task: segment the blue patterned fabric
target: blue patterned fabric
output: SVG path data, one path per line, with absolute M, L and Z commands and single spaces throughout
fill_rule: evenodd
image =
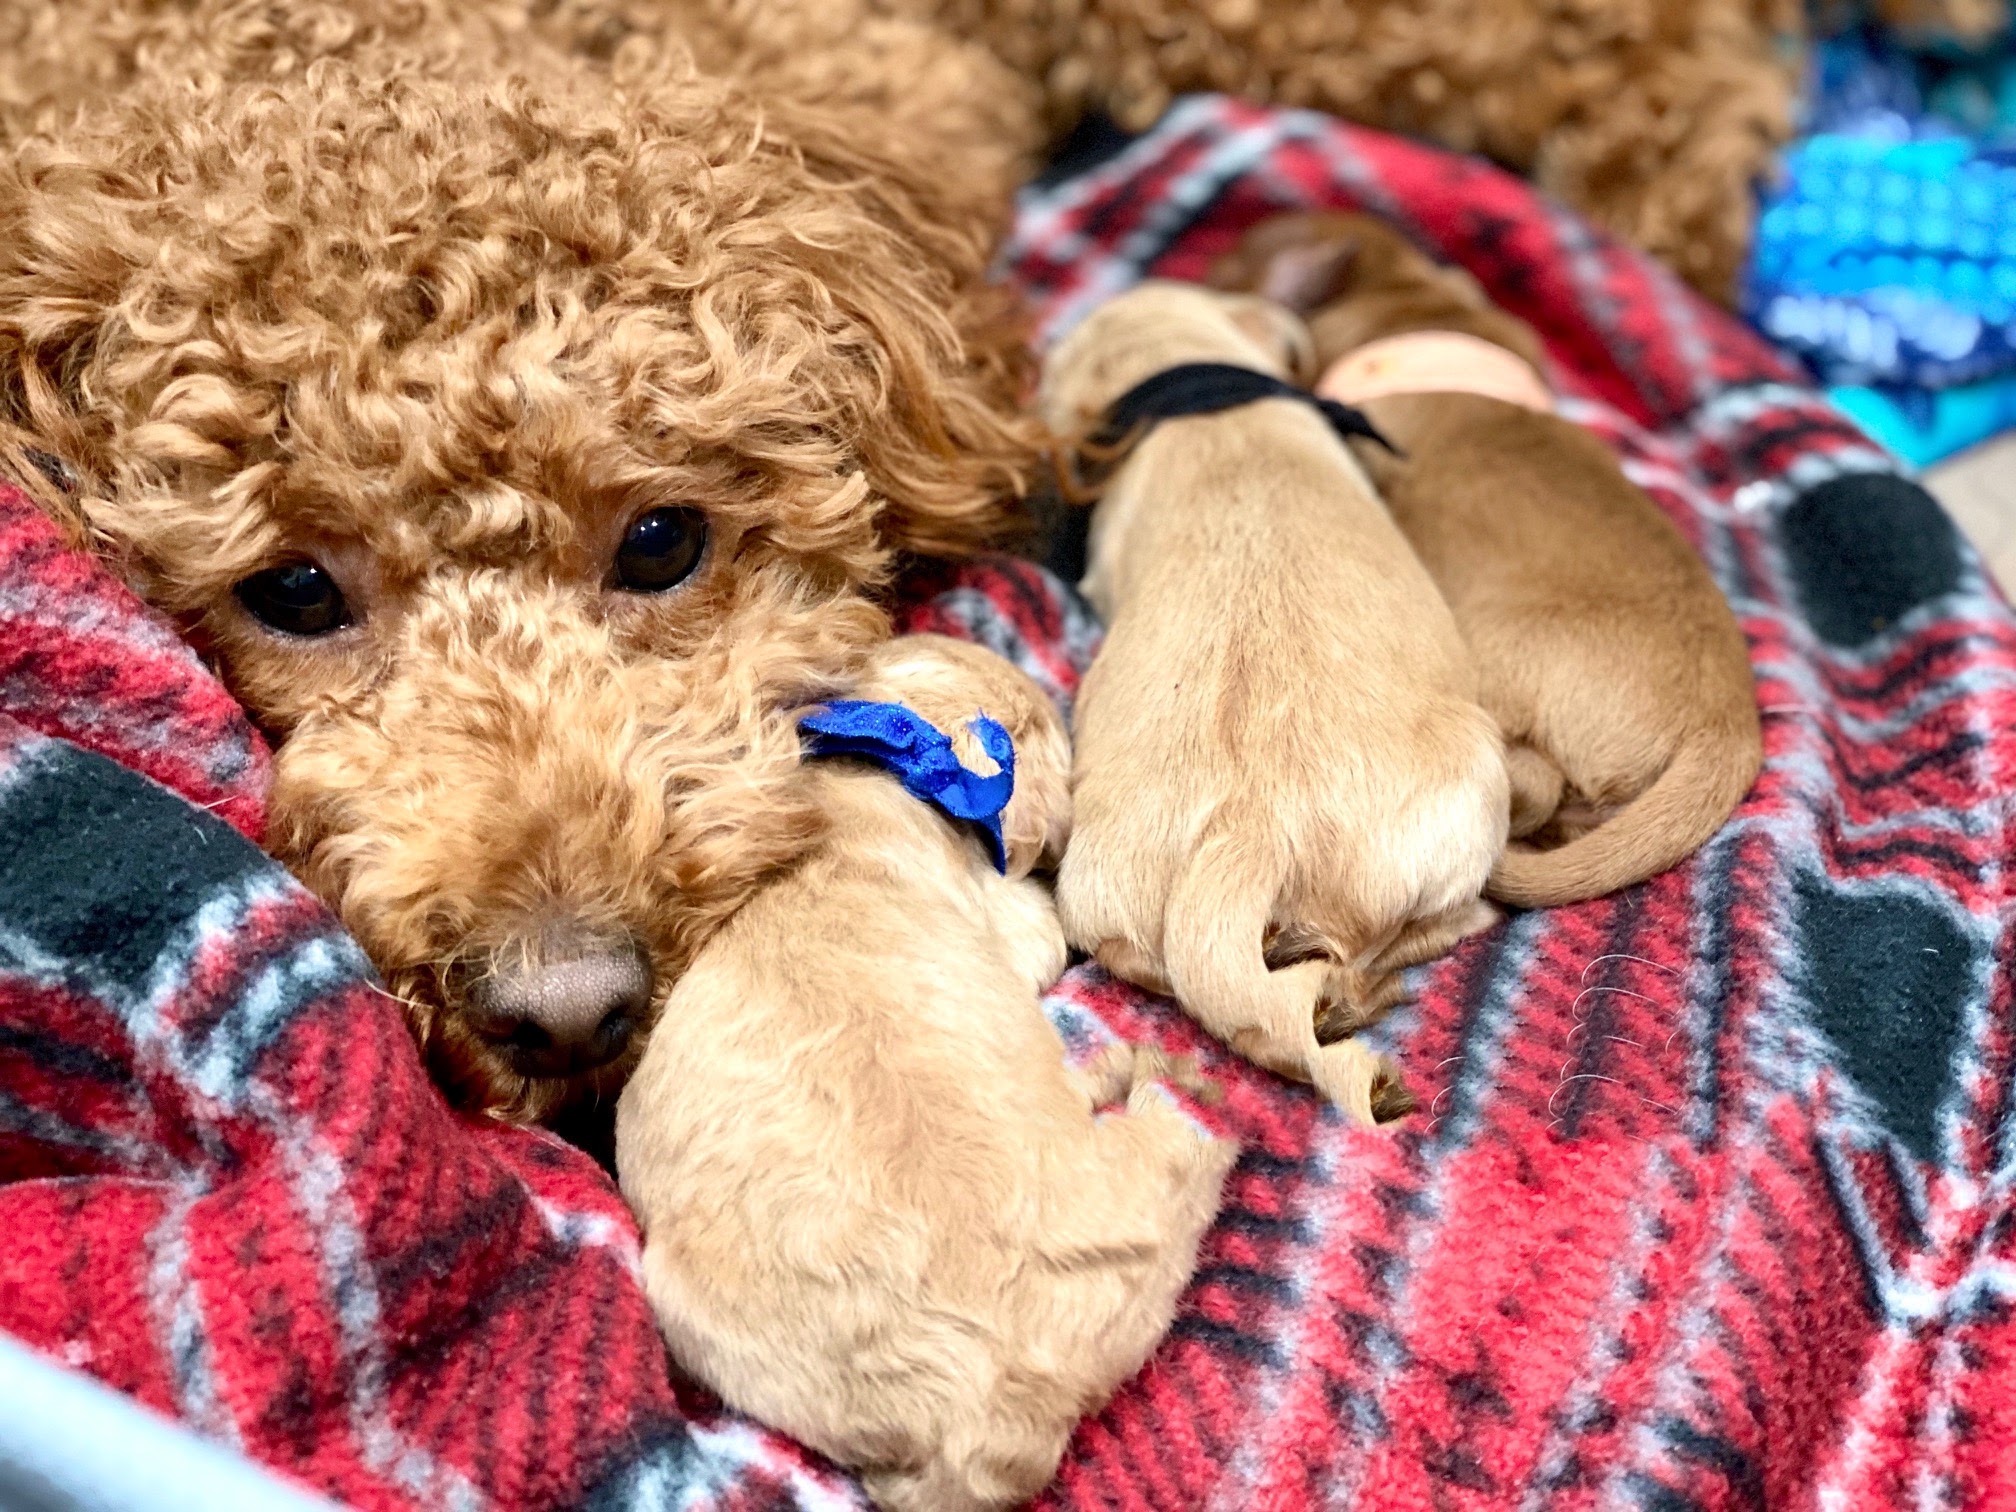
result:
M 1807 135 L 1786 152 L 1781 179 L 1766 194 L 1745 291 L 1745 312 L 1765 334 L 1806 361 L 1844 407 L 1894 452 L 1921 466 L 2016 423 L 2016 51 L 2008 38 L 1982 54 L 1914 51 L 1881 30 L 1862 27 L 1816 44 Z
M 1936 388 L 1972 383 L 2016 370 L 2016 148 L 1997 148 L 1961 136 L 1895 141 L 1876 134 L 1823 133 L 1803 140 L 1786 155 L 1786 184 L 1760 218 L 1750 297 L 1753 315 L 1763 332 L 1808 360 L 1828 381 L 1841 384 L 1899 383 Z
M 901 704 L 842 699 L 827 704 L 800 718 L 800 729 L 809 734 L 808 753 L 817 756 L 848 755 L 872 761 L 893 773 L 907 792 L 957 820 L 975 824 L 987 840 L 994 865 L 1005 874 L 1007 863 L 1001 816 L 1013 792 L 1015 758 L 1012 739 L 999 723 L 983 715 L 968 724 L 998 771 L 990 775 L 977 774 L 960 760 L 949 737 Z

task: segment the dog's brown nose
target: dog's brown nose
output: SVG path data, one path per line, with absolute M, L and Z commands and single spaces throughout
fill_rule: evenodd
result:
M 527 1077 L 565 1077 L 606 1065 L 622 1053 L 650 1003 L 651 971 L 642 951 L 628 941 L 584 946 L 558 959 L 493 970 L 474 990 L 475 1019 L 480 1033 L 505 1052 L 515 1069 Z

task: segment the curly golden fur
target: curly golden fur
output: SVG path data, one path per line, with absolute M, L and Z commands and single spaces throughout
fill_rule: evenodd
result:
M 517 76 L 493 62 L 508 38 L 469 25 L 410 47 L 392 26 L 257 31 L 285 6 L 206 6 L 187 52 L 163 24 L 134 51 L 152 65 L 80 112 L 23 104 L 40 122 L 0 168 L 0 404 L 15 435 L 61 458 L 74 485 L 58 503 L 208 652 L 278 746 L 270 844 L 340 912 L 403 999 L 442 1079 L 476 1106 L 528 1119 L 621 1078 L 639 1047 L 584 1075 L 528 1075 L 466 1012 L 473 993 L 565 940 L 633 941 L 663 994 L 707 932 L 819 836 L 820 816 L 795 790 L 794 707 L 832 687 L 888 629 L 876 596 L 902 553 L 962 554 L 996 534 L 1029 444 L 1014 411 L 1020 340 L 983 276 L 990 229 L 928 155 L 887 140 L 838 94 L 806 103 L 701 72 L 676 58 L 622 80 L 555 47 Z M 627 524 L 668 505 L 701 511 L 710 537 L 691 579 L 661 596 L 620 591 L 610 563 Z M 315 639 L 272 632 L 233 593 L 259 570 L 305 559 L 339 583 L 355 623 Z M 419 0 L 381 9 L 410 23 L 439 8 Z
M 888 99 L 906 102 L 903 126 L 920 125 L 974 157 L 1002 151 L 1025 162 L 1091 108 L 1106 109 L 1129 128 L 1147 127 L 1177 94 L 1208 89 L 1312 108 L 1485 155 L 1533 178 L 1602 226 L 1651 251 L 1712 298 L 1730 299 L 1752 234 L 1754 184 L 1768 172 L 1772 153 L 1790 134 L 1806 20 L 1794 0 L 1226 0 L 573 0 L 570 44 L 593 37 L 642 64 L 669 35 L 701 38 L 710 55 L 803 81 L 855 69 L 836 36 L 923 23 L 963 42 L 979 43 L 1007 72 L 991 73 L 968 52 L 952 76 L 869 64 L 870 76 L 898 81 Z M 1987 11 L 1995 0 L 1883 0 L 1890 10 Z
M 532 46 L 595 62 L 623 81 L 651 76 L 670 55 L 691 51 L 706 65 L 805 99 L 843 99 L 875 109 L 878 134 L 954 147 L 974 214 L 1087 108 L 1106 108 L 1128 127 L 1147 126 L 1179 92 L 1214 89 L 1319 110 L 1485 155 L 1527 174 L 1602 225 L 1654 253 L 1711 297 L 1730 298 L 1751 236 L 1753 188 L 1790 132 L 1806 21 L 1797 0 L 1313 0 L 681 0 L 363 0 L 358 3 L 44 0 L 1 19 L 0 111 L 20 113 L 123 83 L 168 60 L 238 71 L 290 72 L 314 57 L 396 48 L 408 60 L 521 60 Z M 1976 36 L 2006 13 L 2002 0 L 1880 0 L 1886 18 Z
M 962 196 L 962 214 L 997 225 L 1005 221 L 1010 191 L 1039 145 L 1038 92 L 975 42 L 960 41 L 930 21 L 877 13 L 872 0 L 425 0 L 32 0 L 0 9 L 0 116 L 14 135 L 149 77 L 209 73 L 232 79 L 278 82 L 325 58 L 365 63 L 372 68 L 478 78 L 585 68 L 623 86 L 651 86 L 694 65 L 757 86 L 767 98 L 872 111 L 855 122 L 864 137 L 916 151 L 948 150 L 932 187 L 941 195 Z
M 1527 174 L 1602 225 L 1658 255 L 1705 293 L 1729 299 L 1751 235 L 1753 182 L 1766 172 L 1773 149 L 1789 135 L 1803 24 L 1797 0 L 1311 0 L 879 0 L 906 15 L 933 17 L 958 35 L 982 39 L 1022 76 L 1043 81 L 1048 121 L 1059 130 L 1089 106 L 1103 107 L 1130 128 L 1147 126 L 1176 94 L 1210 89 L 1319 110 L 1485 155 Z

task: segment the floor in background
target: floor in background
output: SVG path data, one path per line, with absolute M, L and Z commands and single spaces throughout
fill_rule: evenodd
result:
M 2005 593 L 2016 594 L 2016 433 L 2010 433 L 1940 464 L 1924 474 L 1927 486 L 1961 525 L 1982 554 Z

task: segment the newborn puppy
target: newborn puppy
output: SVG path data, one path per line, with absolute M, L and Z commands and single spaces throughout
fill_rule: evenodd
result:
M 1483 702 L 1505 732 L 1513 790 L 1512 834 L 1561 843 L 1550 849 L 1514 844 L 1494 870 L 1487 892 L 1510 904 L 1544 907 L 1599 896 L 1669 869 L 1724 824 L 1755 778 L 1762 754 L 1754 687 L 1744 638 L 1710 573 L 1671 522 L 1623 473 L 1607 445 L 1555 414 L 1536 368 L 1540 345 L 1529 327 L 1491 306 L 1469 275 L 1437 266 L 1388 226 L 1363 215 L 1312 214 L 1264 222 L 1213 277 L 1228 286 L 1260 289 L 1309 312 L 1318 358 L 1328 366 L 1319 390 L 1363 409 L 1404 452 L 1404 460 L 1365 454 L 1391 513 L 1446 597 L 1480 670 Z
M 616 1114 L 618 1178 L 645 1231 L 645 1284 L 676 1360 L 732 1404 L 860 1472 L 880 1507 L 935 1512 L 1018 1506 L 1050 1480 L 1074 1424 L 1139 1368 L 1166 1330 L 1236 1150 L 1199 1132 L 1147 1078 L 1169 1069 L 1150 1052 L 1119 1048 L 1087 1074 L 1071 1072 L 1038 1000 L 1065 964 L 1063 936 L 1045 889 L 1025 875 L 1069 830 L 1066 739 L 1054 709 L 1028 679 L 992 652 L 922 635 L 878 648 L 859 698 L 897 701 L 950 736 L 965 765 L 986 768 L 968 725 L 984 712 L 1014 737 L 1014 791 L 1005 814 L 1005 877 L 979 836 L 908 793 L 891 774 L 856 760 L 812 759 L 803 774 L 831 829 L 799 866 L 776 876 L 705 946 L 674 989 Z M 1095 1108 L 1125 1096 L 1125 1113 L 1095 1118 Z
M 1093 520 L 1086 590 L 1110 629 L 1077 704 L 1074 833 L 1057 892 L 1067 935 L 1120 975 L 1173 996 L 1210 1031 L 1264 1066 L 1308 1081 L 1367 1122 L 1391 1073 L 1356 1042 L 1318 1044 L 1318 1011 L 1327 1031 L 1353 1029 L 1394 998 L 1396 969 L 1430 958 L 1492 918 L 1477 895 L 1505 840 L 1507 787 L 1499 735 L 1475 700 L 1474 675 L 1452 618 L 1340 437 L 1309 403 L 1276 397 L 1212 414 L 1165 421 L 1138 440 L 1109 480 Z M 1279 377 L 1300 325 L 1275 305 L 1191 286 L 1149 282 L 1099 308 L 1051 353 L 1043 378 L 1044 418 L 1061 437 L 1082 436 L 1135 384 L 1184 363 L 1229 363 Z

